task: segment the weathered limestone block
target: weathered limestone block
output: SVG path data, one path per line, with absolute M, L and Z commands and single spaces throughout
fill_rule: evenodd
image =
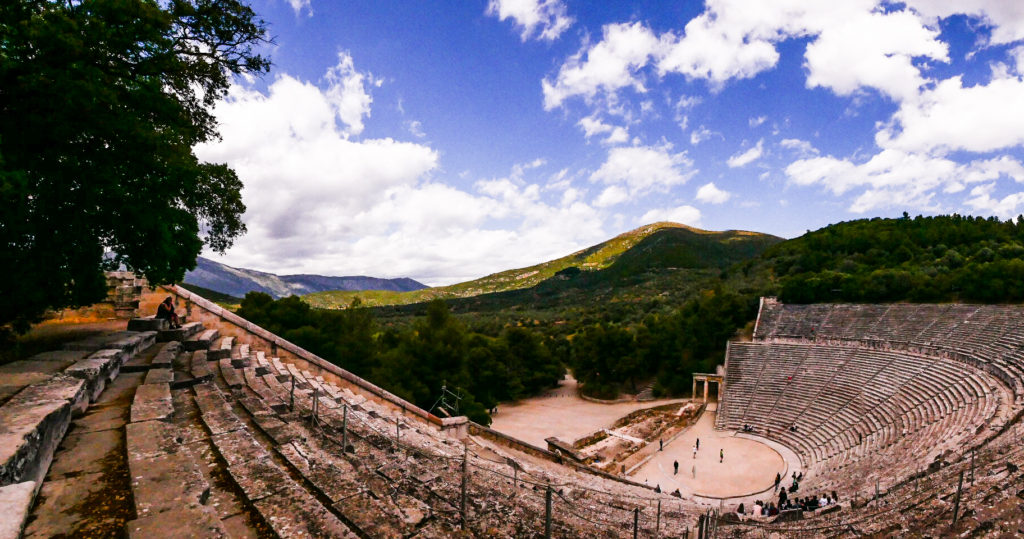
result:
M 90 400 L 95 401 L 106 387 L 106 383 L 116 378 L 126 355 L 124 351 L 117 349 L 103 349 L 90 354 L 87 358 L 80 360 L 65 370 L 65 374 L 84 380 L 88 391 Z
M 88 402 L 84 381 L 62 374 L 58 374 L 46 380 L 29 386 L 14 396 L 0 408 L 0 486 L 28 480 L 35 481 L 41 480 L 50 464 L 54 452 L 69 426 L 73 413 L 84 409 Z
M 307 492 L 295 485 L 289 485 L 289 488 L 273 496 L 255 502 L 254 506 L 271 528 L 281 537 L 313 537 L 354 538 L 359 537 Z
M 153 368 L 155 369 L 150 369 L 145 379 L 144 384 L 171 384 L 174 380 L 173 370 L 169 368 Z
M 168 418 L 173 412 L 173 406 L 170 391 L 169 384 L 163 383 L 161 384 L 146 384 L 138 386 L 131 408 L 131 421 L 135 422 Z
M 208 329 L 190 337 L 183 341 L 183 349 L 187 351 L 208 350 L 215 340 L 219 338 L 219 330 L 215 329 Z
M 219 359 L 221 373 L 228 387 L 232 389 L 239 389 L 245 384 L 240 371 L 232 367 L 231 360 L 227 358 Z
M 199 383 L 207 382 L 213 379 L 213 373 L 207 361 L 207 350 L 196 350 L 191 357 L 190 370 L 191 376 Z
M 234 337 L 227 336 L 222 338 L 210 349 L 207 357 L 210 361 L 230 358 L 231 353 L 234 342 Z
M 203 330 L 203 326 L 201 322 L 190 322 L 183 325 L 179 328 L 159 330 L 157 338 L 157 342 L 164 342 L 177 341 L 182 342 L 190 338 Z
M 174 359 L 181 350 L 181 342 L 173 341 L 163 345 L 154 357 L 150 365 L 151 368 L 172 368 Z
M 136 332 L 149 331 L 159 331 L 167 329 L 169 324 L 166 319 L 159 319 L 154 316 L 135 318 L 128 321 L 127 330 Z
M 0 520 L 0 539 L 18 539 L 27 520 L 35 492 L 36 483 L 32 480 L 0 487 L 0 515 L 4 515 Z

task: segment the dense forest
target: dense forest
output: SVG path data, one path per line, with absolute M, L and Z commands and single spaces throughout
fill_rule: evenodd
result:
M 948 301 L 1007 302 L 1024 300 L 1024 216 L 1014 221 L 1001 221 L 996 218 L 965 217 L 959 215 L 911 218 L 905 213 L 901 219 L 869 219 L 835 224 L 772 247 L 759 259 L 748 264 L 747 271 L 767 272 L 779 278 L 778 294 L 782 301 L 796 303 L 831 302 Z
M 239 314 L 426 408 L 435 404 L 443 384 L 462 390 L 461 413 L 488 423 L 487 410 L 498 402 L 534 395 L 555 385 L 569 367 L 587 395 L 608 399 L 653 383 L 655 395 L 677 395 L 689 392 L 693 372 L 711 372 L 723 361 L 726 341 L 752 326 L 760 296 L 776 295 L 786 302 L 820 302 L 955 301 L 1004 302 L 1024 300 L 1024 217 L 1013 221 L 958 216 L 901 218 L 859 220 L 832 225 L 788 241 L 763 246 L 739 262 L 715 267 L 697 253 L 678 253 L 682 247 L 667 233 L 640 243 L 607 269 L 596 271 L 565 270 L 529 289 L 413 305 L 335 310 L 315 310 L 295 297 L 274 301 L 262 294 L 247 295 Z
M 517 327 L 507 327 L 496 338 L 469 331 L 450 314 L 446 303 L 438 300 L 426 305 L 425 314 L 405 329 L 381 329 L 368 309 L 357 304 L 342 311 L 315 310 L 295 296 L 275 300 L 265 293 L 251 292 L 244 298 L 238 311 L 239 315 L 404 398 L 436 414 L 457 413 L 483 424 L 491 424 L 488 410 L 501 401 L 515 400 L 555 386 L 564 373 L 563 364 L 549 350 L 550 342 L 538 333 Z M 443 385 L 460 398 L 448 397 L 451 409 L 443 410 L 436 408 Z

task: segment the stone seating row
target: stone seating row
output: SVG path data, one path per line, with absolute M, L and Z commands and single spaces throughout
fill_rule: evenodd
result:
M 5 514 L 4 523 L 0 528 L 0 537 L 18 537 L 56 449 L 70 426 L 72 419 L 84 412 L 88 406 L 119 373 L 122 366 L 155 341 L 157 332 L 116 332 L 102 334 L 65 344 L 63 349 L 45 352 L 0 366 L 0 496 Z
M 222 338 L 205 351 L 194 352 L 189 367 L 192 378 L 205 380 L 192 386 L 205 426 L 229 474 L 265 519 L 260 500 L 276 499 L 276 492 L 287 492 L 288 496 L 305 496 L 288 484 L 272 492 L 241 484 L 260 480 L 265 475 L 279 481 L 278 472 L 265 470 L 257 473 L 244 467 L 238 453 L 275 466 L 289 476 L 301 479 L 298 488 L 313 496 L 315 514 L 330 515 L 360 536 L 450 536 L 458 530 L 458 504 L 462 471 L 463 444 L 445 437 L 436 429 L 372 399 L 368 399 L 289 362 Z M 565 508 L 571 499 L 575 510 L 593 513 L 595 518 L 627 522 L 639 496 L 652 500 L 658 495 L 646 490 L 571 472 L 564 468 L 532 472 L 532 484 L 511 481 L 509 463 L 487 461 L 470 453 L 468 496 L 473 531 L 500 530 L 509 535 L 536 534 L 544 512 L 543 490 L 537 491 L 537 475 L 548 473 L 547 479 L 559 486 Z M 565 535 L 605 535 L 608 529 L 571 516 L 565 509 L 555 519 L 555 528 Z M 675 522 L 680 531 L 694 521 L 681 513 Z M 340 450 L 342 425 L 347 433 L 347 448 Z M 315 395 L 317 422 L 310 423 Z M 599 488 L 587 490 L 586 485 L 597 481 Z M 519 469 L 522 474 L 531 466 L 523 464 Z

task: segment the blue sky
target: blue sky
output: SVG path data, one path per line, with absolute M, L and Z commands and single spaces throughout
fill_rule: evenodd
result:
M 270 25 L 272 73 L 258 80 L 239 80 L 216 110 L 223 140 L 195 148 L 201 159 L 232 164 L 245 183 L 247 233 L 220 262 L 273 272 L 415 278 L 432 285 L 452 283 L 561 256 L 649 222 L 671 220 L 711 230 L 746 229 L 793 237 L 833 222 L 866 217 L 946 213 L 1015 217 L 1024 209 L 1024 3 L 995 0 L 876 2 L 869 0 L 710 0 L 706 2 L 577 2 L 570 0 L 492 0 L 445 2 L 254 0 L 253 7 Z

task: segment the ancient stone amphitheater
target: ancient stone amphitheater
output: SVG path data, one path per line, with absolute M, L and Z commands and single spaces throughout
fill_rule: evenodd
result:
M 792 451 L 805 475 L 799 494 L 840 491 L 840 505 L 813 512 L 787 511 L 772 519 L 741 519 L 730 513 L 739 500 L 673 496 L 476 425 L 463 418 L 439 418 L 182 289 L 171 287 L 143 295 L 140 310 L 151 313 L 161 298 L 172 294 L 190 323 L 171 331 L 152 319 L 132 319 L 125 330 L 71 342 L 56 350 L 0 367 L 0 538 L 67 536 L 196 537 L 638 537 L 913 535 L 1011 535 L 1024 533 L 1020 466 L 1024 466 L 1018 426 L 1024 397 L 1024 309 L 1017 306 L 925 305 L 786 305 L 764 299 L 752 342 L 730 342 L 717 428 L 733 430 L 750 425 L 754 435 Z M 743 499 L 775 499 L 772 489 Z

